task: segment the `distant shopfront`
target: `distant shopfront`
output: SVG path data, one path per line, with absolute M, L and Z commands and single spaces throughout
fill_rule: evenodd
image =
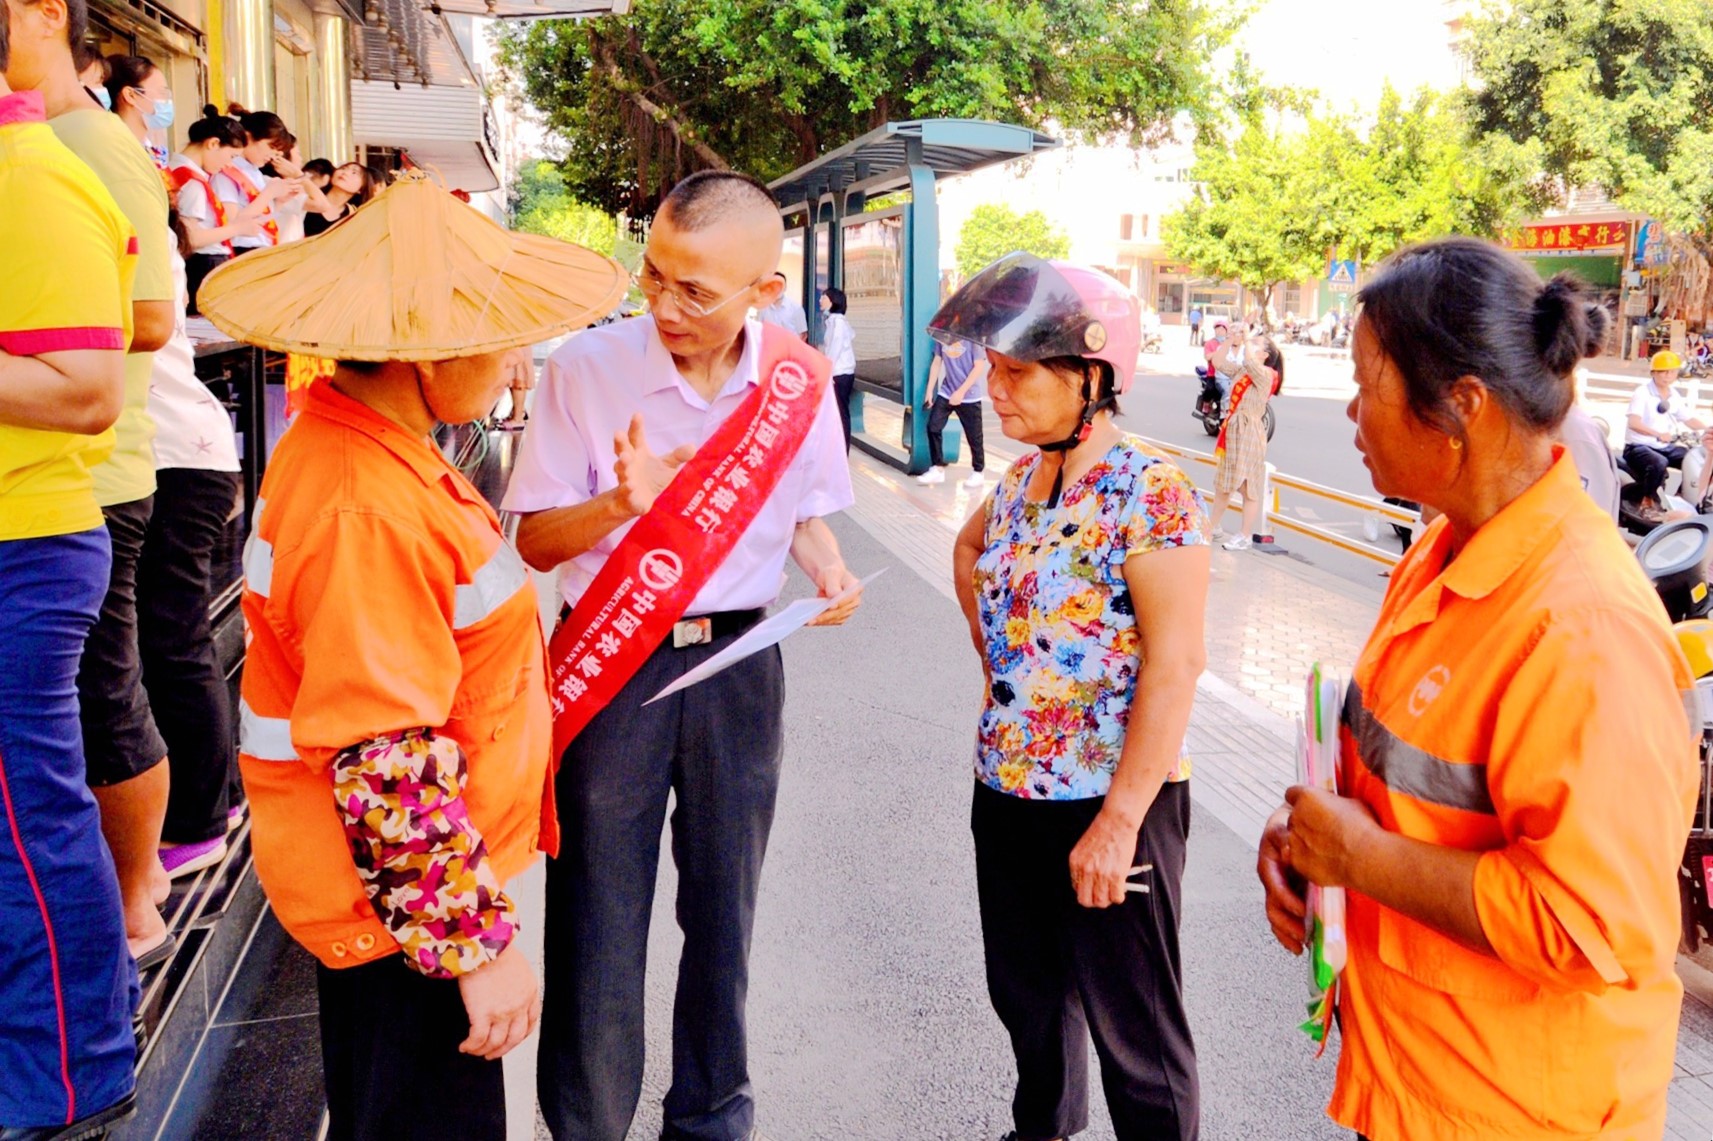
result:
M 1544 280 L 1564 271 L 1572 272 L 1591 285 L 1614 290 L 1621 286 L 1637 226 L 1637 219 L 1627 215 L 1618 217 L 1543 219 L 1517 228 L 1506 236 L 1506 245 L 1532 265 Z

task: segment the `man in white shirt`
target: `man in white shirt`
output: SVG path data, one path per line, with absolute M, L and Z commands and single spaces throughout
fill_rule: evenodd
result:
M 538 1078 L 542 1110 L 555 1141 L 624 1141 L 640 1095 L 643 1070 L 644 967 L 651 905 L 668 796 L 674 797 L 672 848 L 679 875 L 678 918 L 685 935 L 674 1014 L 674 1075 L 665 1102 L 663 1137 L 739 1141 L 755 1130 L 744 1016 L 754 906 L 782 760 L 782 664 L 778 649 L 765 650 L 658 704 L 642 704 L 751 626 L 780 592 L 788 553 L 828 598 L 856 584 L 823 517 L 854 502 L 830 384 L 801 447 L 729 556 L 708 578 L 686 613 L 706 623 L 683 622 L 567 747 L 555 784 L 565 843 L 548 866 L 544 1009 Z M 557 567 L 566 606 L 575 605 L 633 522 L 650 510 L 674 475 L 758 385 L 762 326 L 745 315 L 778 299 L 782 226 L 770 193 L 749 176 L 709 171 L 688 178 L 666 198 L 652 227 L 638 280 L 652 313 L 578 334 L 548 358 L 504 507 L 520 514 L 517 549 L 538 571 Z M 843 622 L 855 608 L 855 596 L 822 614 L 821 625 Z
M 1657 511 L 1662 506 L 1659 494 L 1671 467 L 1680 467 L 1688 448 L 1674 441 L 1685 427 L 1699 432 L 1707 426 L 1692 415 L 1687 402 L 1672 388 L 1683 364 L 1674 352 L 1662 351 L 1652 358 L 1650 383 L 1638 388 L 1629 405 L 1623 459 L 1635 481 L 1635 491 L 1643 511 Z
M 786 329 L 806 342 L 810 339 L 805 310 L 801 304 L 792 298 L 782 289 L 779 298 L 771 304 L 757 311 L 757 316 L 760 321 Z M 788 283 L 784 274 L 776 272 L 774 276 L 781 282 L 782 287 L 787 287 Z

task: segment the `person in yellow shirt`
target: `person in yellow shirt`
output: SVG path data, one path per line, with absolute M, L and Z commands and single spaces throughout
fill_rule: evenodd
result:
M 79 81 L 71 45 L 84 40 L 88 26 L 87 0 L 6 0 L 10 10 L 12 51 L 6 74 L 12 89 L 40 92 L 54 134 L 95 172 L 131 223 L 140 246 L 132 298 L 134 333 L 125 365 L 125 401 L 111 454 L 94 472 L 96 503 L 103 509 L 112 548 L 112 572 L 100 616 L 87 641 L 78 683 L 89 782 L 101 807 L 102 827 L 119 872 L 130 949 L 145 968 L 165 960 L 175 950 L 157 906 L 170 886 L 157 854 L 169 793 L 166 746 L 156 726 L 142 685 L 135 598 L 137 567 L 155 493 L 154 426 L 146 408 L 154 351 L 166 344 L 173 330 L 175 301 L 167 197 L 162 177 L 145 149 L 117 115 L 101 108 Z
M 109 582 L 109 543 L 93 490 L 92 467 L 110 451 L 123 397 L 123 357 L 131 333 L 129 292 L 137 248 L 131 226 L 94 175 L 53 136 L 36 92 L 14 93 L 0 77 L 0 250 L 5 250 L 7 287 L 0 291 L 0 850 L 0 926 L 11 948 L 0 984 L 0 1129 L 6 1137 L 38 1138 L 103 1128 L 132 1111 L 134 1046 L 130 1022 L 135 977 L 125 941 L 118 884 L 86 780 L 75 684 L 80 654 Z M 8 61 L 7 20 L 0 9 L 0 74 Z
M 1664 1133 L 1682 991 L 1674 969 L 1680 922 L 1677 876 L 1695 797 L 1700 718 L 1685 716 L 1694 682 L 1661 603 L 1606 513 L 1584 493 L 1572 459 L 1552 436 L 1573 401 L 1570 375 L 1594 338 L 1589 296 L 1566 274 L 1544 283 L 1517 257 L 1475 239 L 1443 239 L 1400 254 L 1363 291 L 1354 342 L 1356 440 L 1379 493 L 1419 501 L 1441 513 L 1395 568 L 1375 629 L 1356 666 L 1343 709 L 1340 795 L 1294 787 L 1265 830 L 1258 864 L 1274 934 L 1291 951 L 1303 949 L 1303 881 L 1348 890 L 1348 964 L 1340 982 L 1341 1051 L 1330 1116 L 1373 1141 L 1524 1141 L 1657 1138 Z

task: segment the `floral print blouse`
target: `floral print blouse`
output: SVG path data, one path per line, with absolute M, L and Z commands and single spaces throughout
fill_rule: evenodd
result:
M 1208 520 L 1201 496 L 1181 469 L 1127 434 L 1087 473 L 1063 489 L 1058 507 L 1025 500 L 1024 490 L 1041 457 L 1036 452 L 1014 464 L 985 507 L 984 549 L 975 570 L 978 610 L 991 682 L 978 728 L 976 778 L 998 791 L 1029 799 L 1075 800 L 1105 796 L 1119 761 L 1140 668 L 1140 638 L 1123 571 L 1127 558 L 1164 549 L 1209 543 Z M 1184 756 L 1169 779 L 1187 779 L 1190 761 Z

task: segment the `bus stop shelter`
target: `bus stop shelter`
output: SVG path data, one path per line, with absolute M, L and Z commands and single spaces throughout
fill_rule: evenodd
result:
M 913 474 L 927 470 L 929 459 L 923 408 L 932 350 L 925 329 L 943 298 L 936 182 L 940 176 L 960 174 L 1058 147 L 1058 141 L 1027 127 L 975 120 L 937 119 L 888 123 L 769 184 L 788 227 L 782 268 L 808 314 L 813 342 L 821 343 L 822 316 L 818 304 L 821 290 L 831 285 L 845 291 L 856 344 L 857 380 L 851 408 L 853 442 L 866 451 Z M 900 406 L 902 429 L 896 414 L 864 417 L 865 399 L 870 396 Z M 947 459 L 956 458 L 956 438 L 948 427 Z

